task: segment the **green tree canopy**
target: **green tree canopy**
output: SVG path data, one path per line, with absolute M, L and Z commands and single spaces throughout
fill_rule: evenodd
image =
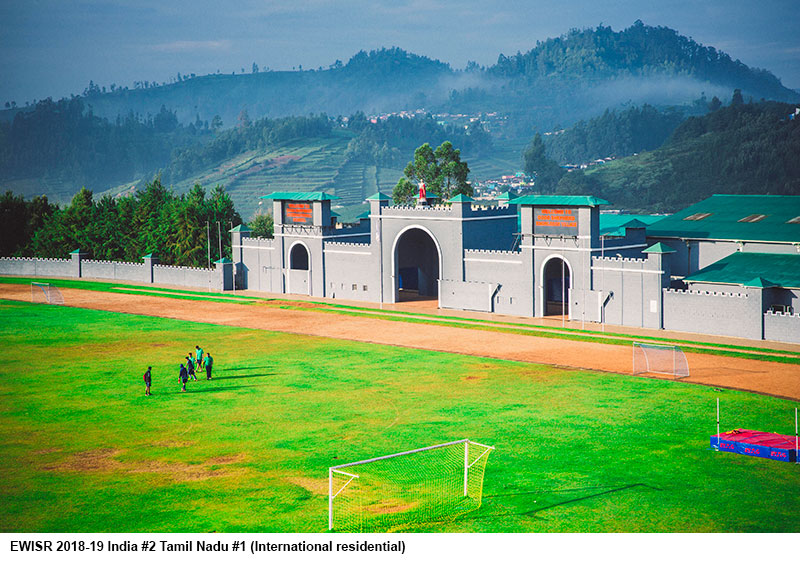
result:
M 249 229 L 250 227 L 252 237 L 263 238 L 272 238 L 274 233 L 274 220 L 271 214 L 258 214 L 254 216 L 252 220 L 248 224 Z
M 557 185 L 563 175 L 563 171 L 556 162 L 546 157 L 544 144 L 541 135 L 537 132 L 530 144 L 523 154 L 523 165 L 525 173 L 535 178 L 535 189 L 537 193 L 545 193 L 554 192 Z
M 409 204 L 413 202 L 416 189 L 420 182 L 424 182 L 428 191 L 437 194 L 443 201 L 460 194 L 472 196 L 473 188 L 467 181 L 469 170 L 467 163 L 460 159 L 460 150 L 454 148 L 451 142 L 445 141 L 434 151 L 427 142 L 414 151 L 414 159 L 408 163 L 404 170 L 404 177 L 399 180 L 393 191 L 393 201 L 398 204 Z

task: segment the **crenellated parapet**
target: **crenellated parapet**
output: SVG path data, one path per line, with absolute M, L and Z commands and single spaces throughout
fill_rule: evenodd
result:
M 687 290 L 665 289 L 664 290 L 665 295 L 680 296 L 705 296 L 724 297 L 745 299 L 750 296 L 746 293 L 716 291 L 700 290 Z

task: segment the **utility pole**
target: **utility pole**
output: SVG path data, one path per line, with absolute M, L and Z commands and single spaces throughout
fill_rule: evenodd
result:
M 210 232 L 209 221 L 207 221 L 207 257 L 208 269 L 210 269 Z
M 221 228 L 220 221 L 217 221 L 218 229 L 218 235 L 219 255 L 219 260 L 223 259 L 222 258 L 221 234 Z

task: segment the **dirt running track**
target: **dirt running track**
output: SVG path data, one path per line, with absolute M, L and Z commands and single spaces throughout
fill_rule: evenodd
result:
M 632 358 L 630 347 L 588 342 L 536 337 L 482 330 L 462 329 L 444 326 L 382 320 L 321 312 L 280 309 L 262 304 L 228 304 L 148 296 L 139 296 L 61 288 L 66 305 L 85 308 L 293 333 L 504 359 L 627 374 L 631 372 Z M 683 381 L 761 393 L 800 400 L 800 365 L 785 364 L 703 354 L 687 353 L 691 376 Z M 0 298 L 30 302 L 30 286 L 0 284 Z M 419 345 L 436 345 L 435 349 Z

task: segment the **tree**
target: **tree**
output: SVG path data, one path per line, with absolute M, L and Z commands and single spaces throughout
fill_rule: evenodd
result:
M 417 186 L 404 177 L 399 180 L 392 193 L 393 203 L 400 205 L 406 205 L 413 204 L 417 189 Z
M 721 101 L 720 100 L 717 96 L 714 96 L 708 106 L 709 111 L 714 112 L 719 109 L 722 105 Z
M 223 128 L 223 122 L 220 116 L 219 115 L 215 115 L 212 120 L 211 125 L 210 124 L 212 131 L 216 132 Z
M 257 214 L 248 224 L 251 231 L 251 236 L 258 238 L 273 238 L 274 232 L 274 220 L 271 214 L 267 213 L 268 214 Z
M 741 89 L 735 89 L 732 98 L 731 102 L 731 106 L 739 106 L 743 104 L 744 104 L 743 96 L 741 92 Z
M 535 188 L 537 193 L 554 192 L 557 185 L 564 173 L 556 162 L 546 157 L 544 144 L 541 135 L 537 132 L 530 144 L 523 154 L 523 166 L 525 173 L 535 178 Z
M 451 142 L 445 141 L 434 151 L 427 142 L 415 150 L 413 161 L 409 162 L 404 170 L 404 177 L 399 180 L 393 191 L 393 200 L 399 204 L 407 204 L 413 202 L 413 198 L 417 185 L 421 182 L 425 183 L 427 190 L 440 196 L 442 200 L 447 200 L 458 194 L 473 195 L 473 189 L 467 182 L 469 171 L 467 163 L 461 161 L 460 150 L 454 149 Z

